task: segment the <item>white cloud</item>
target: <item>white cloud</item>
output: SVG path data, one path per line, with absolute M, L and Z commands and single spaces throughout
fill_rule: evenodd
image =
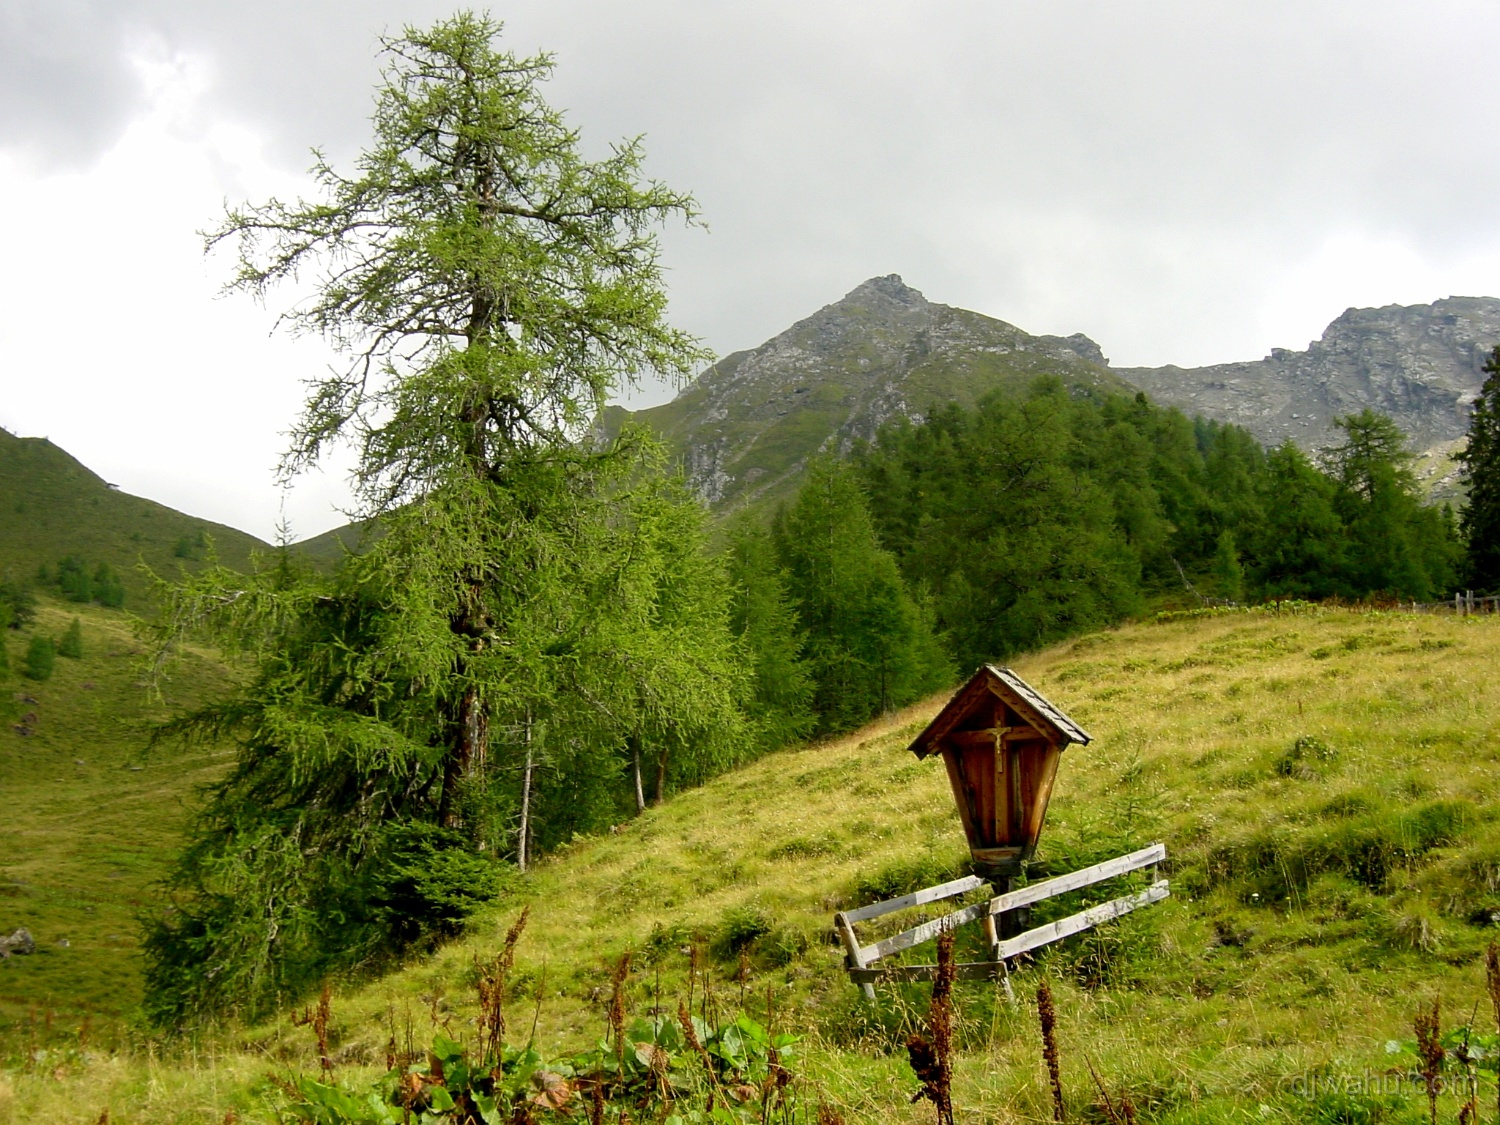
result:
M 133 56 L 147 108 L 88 169 L 36 172 L 14 157 L 0 157 L 0 424 L 22 434 L 48 437 L 125 490 L 270 537 L 282 499 L 271 481 L 281 437 L 300 405 L 300 379 L 316 373 L 329 356 L 316 342 L 271 337 L 272 315 L 241 299 L 215 299 L 224 263 L 204 260 L 199 230 L 215 223 L 228 187 L 256 193 L 296 192 L 301 182 L 266 163 L 259 138 L 244 128 L 203 117 L 201 105 L 211 77 L 207 60 L 167 52 L 159 41 L 145 41 Z M 287 506 L 297 534 L 312 534 L 343 521 L 332 505 L 344 495 L 337 479 L 314 478 L 293 492 Z

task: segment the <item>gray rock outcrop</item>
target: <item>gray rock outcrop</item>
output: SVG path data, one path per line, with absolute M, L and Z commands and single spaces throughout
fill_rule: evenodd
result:
M 0 957 L 7 957 L 13 954 L 33 954 L 36 949 L 36 944 L 28 929 L 24 928 L 17 929 L 10 937 L 0 938 Z
M 1117 374 L 1146 391 L 1153 399 L 1207 417 L 1244 426 L 1269 446 L 1290 438 L 1308 450 L 1333 443 L 1332 418 L 1369 407 L 1391 416 L 1409 435 L 1416 450 L 1428 450 L 1466 435 L 1470 407 L 1484 380 L 1482 365 L 1500 339 L 1500 299 L 1481 297 L 1451 297 L 1426 305 L 1349 309 L 1329 325 L 1322 337 L 1300 352 L 1277 348 L 1261 360 L 1201 367 L 1115 368 Z

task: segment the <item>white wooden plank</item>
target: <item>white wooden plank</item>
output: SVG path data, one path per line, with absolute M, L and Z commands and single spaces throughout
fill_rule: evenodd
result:
M 956 896 L 986 886 L 987 880 L 977 876 L 967 876 L 962 878 L 911 893 L 898 898 L 861 907 L 844 912 L 844 916 L 850 924 L 867 920 L 900 910 Z
M 933 939 L 942 933 L 986 916 L 989 911 L 989 902 L 985 901 L 928 922 L 878 942 L 874 945 L 862 948 L 861 955 L 867 963 L 876 961 L 895 953 Z
M 999 914 L 1161 862 L 1166 856 L 1165 845 L 1157 843 L 1135 852 L 997 896 L 989 901 L 989 913 Z
M 1161 880 L 1140 893 L 1111 901 L 1026 932 L 1001 942 L 998 947 L 998 960 L 1005 960 L 1122 916 L 1140 907 L 1157 902 L 1169 897 L 1169 881 Z

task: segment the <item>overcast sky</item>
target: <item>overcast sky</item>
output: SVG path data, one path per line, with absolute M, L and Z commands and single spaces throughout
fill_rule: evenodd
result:
M 896 272 L 934 300 L 982 311 L 1038 333 L 1087 332 L 1117 365 L 1208 364 L 1305 346 L 1345 307 L 1500 293 L 1500 136 L 1493 45 L 1500 40 L 1500 6 L 1492 3 L 1136 0 L 800 0 L 784 3 L 701 0 L 525 0 L 493 7 L 513 50 L 553 50 L 559 66 L 548 91 L 597 154 L 618 137 L 645 133 L 650 173 L 696 194 L 712 230 L 667 232 L 673 319 L 722 354 L 755 345 L 874 275 Z M 306 380 L 330 362 L 320 341 L 270 336 L 274 311 L 215 294 L 229 261 L 203 258 L 197 231 L 213 224 L 225 201 L 303 193 L 310 146 L 344 163 L 366 143 L 378 34 L 450 14 L 449 5 L 421 0 L 0 0 L 0 426 L 25 436 L 47 436 L 122 488 L 269 538 L 283 510 L 299 538 L 340 523 L 340 466 L 282 496 L 271 473 Z

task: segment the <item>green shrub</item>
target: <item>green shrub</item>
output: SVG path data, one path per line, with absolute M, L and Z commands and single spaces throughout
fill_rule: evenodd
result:
M 1339 752 L 1314 736 L 1303 736 L 1296 739 L 1288 750 L 1279 757 L 1275 764 L 1275 772 L 1281 777 L 1292 777 L 1307 780 L 1316 779 L 1321 773 L 1321 767 L 1337 759 Z
M 112 608 L 122 608 L 125 598 L 125 589 L 122 581 L 112 567 L 107 562 L 101 562 L 96 569 L 92 581 L 93 597 L 99 604 Z
M 91 579 L 86 565 L 80 556 L 69 554 L 59 562 L 54 581 L 64 596 L 70 601 L 86 603 L 92 600 L 93 592 Z
M 0 582 L 0 603 L 4 604 L 8 613 L 8 627 L 12 629 L 22 629 L 31 623 L 35 616 L 35 598 L 27 584 L 19 581 L 10 579 Z
M 52 638 L 39 635 L 34 635 L 28 647 L 25 660 L 24 673 L 30 679 L 41 681 L 48 680 L 53 673 L 56 651 Z
M 83 655 L 83 640 L 80 620 L 74 616 L 67 631 L 57 646 L 57 654 L 72 659 L 81 659 Z
M 757 905 L 731 907 L 725 911 L 714 938 L 714 951 L 721 956 L 735 955 L 751 946 L 759 939 L 773 931 L 773 922 Z
M 423 822 L 407 822 L 388 829 L 380 862 L 375 866 L 369 903 L 399 943 L 409 944 L 428 932 L 451 936 L 461 931 L 463 920 L 480 907 L 498 897 L 506 889 L 510 868 L 489 856 L 471 851 L 461 833 Z

